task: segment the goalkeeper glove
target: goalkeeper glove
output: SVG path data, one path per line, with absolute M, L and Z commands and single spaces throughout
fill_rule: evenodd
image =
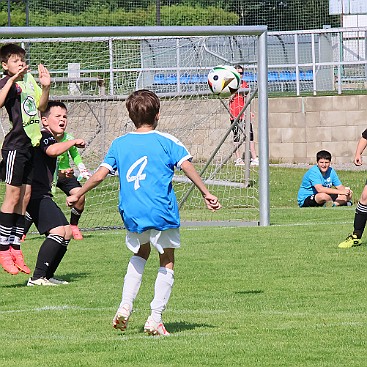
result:
M 91 173 L 88 171 L 83 163 L 80 163 L 79 165 L 78 163 L 79 175 L 77 179 L 79 181 L 83 180 L 81 179 L 85 179 L 87 180 L 91 177 Z

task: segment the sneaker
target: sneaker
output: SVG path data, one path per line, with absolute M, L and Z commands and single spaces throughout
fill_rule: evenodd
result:
M 70 283 L 68 281 L 55 278 L 51 277 L 53 278 L 49 278 L 48 281 L 56 285 L 65 285 Z
M 324 205 L 322 206 L 327 207 L 336 207 L 336 206 L 335 202 L 331 201 L 326 201 Z
M 0 251 L 0 263 L 4 270 L 13 275 L 15 275 L 19 273 L 19 269 L 18 268 L 14 263 L 12 255 L 10 251 L 10 249 L 9 249 L 5 251 Z
M 358 237 L 354 234 L 352 234 L 348 236 L 345 241 L 341 242 L 338 246 L 340 248 L 350 248 L 356 246 L 360 246 L 362 242 L 361 239 L 357 238 Z
M 259 159 L 257 158 L 253 159 L 251 159 L 251 161 L 250 165 L 253 166 L 259 166 Z
M 72 229 L 72 233 L 74 240 L 83 240 L 83 238 L 82 234 L 79 229 L 77 225 L 70 225 L 71 229 Z
M 131 313 L 129 305 L 125 304 L 117 310 L 116 315 L 114 316 L 112 324 L 113 328 L 118 329 L 121 331 L 125 331 L 126 330 Z
M 237 158 L 234 163 L 235 163 L 235 166 L 244 166 L 245 164 L 245 163 L 242 158 Z
M 146 334 L 156 336 L 156 335 L 165 336 L 169 336 L 170 334 L 166 329 L 163 323 L 162 322 L 158 323 L 154 321 L 154 319 L 150 316 L 149 316 L 146 322 L 144 327 L 144 331 Z
M 10 246 L 10 250 L 13 261 L 15 266 L 21 271 L 27 274 L 30 274 L 31 271 L 27 265 L 25 264 L 23 254 L 21 250 L 15 250 L 11 247 Z
M 36 279 L 37 280 L 32 280 L 32 278 L 29 278 L 28 283 L 27 281 L 27 286 L 55 286 L 57 285 L 51 282 L 47 279 L 43 277 L 40 278 Z

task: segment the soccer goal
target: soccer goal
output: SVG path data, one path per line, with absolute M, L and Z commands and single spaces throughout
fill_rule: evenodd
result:
M 119 27 L 3 28 L 0 32 L 0 43 L 13 42 L 21 43 L 26 50 L 31 70 L 37 70 L 37 64 L 42 63 L 48 67 L 52 80 L 51 99 L 62 100 L 67 104 L 69 112 L 68 132 L 87 141 L 87 147 L 80 151 L 87 168 L 92 171 L 97 169 L 113 139 L 134 129 L 125 109 L 125 100 L 133 90 L 145 88 L 155 92 L 161 97 L 161 116 L 157 130 L 170 133 L 180 139 L 194 157 L 193 162 L 212 193 L 217 195 L 224 209 L 214 214 L 205 208 L 200 193 L 180 171 L 176 172 L 173 183 L 178 201 L 183 225 L 221 225 L 236 226 L 269 224 L 269 215 L 267 105 L 267 62 L 266 27 Z M 229 119 L 228 100 L 212 95 L 207 84 L 207 75 L 211 68 L 220 64 L 243 65 L 246 74 L 253 76 L 247 81 L 250 87 L 244 110 L 246 121 L 253 119 L 256 145 L 261 165 L 255 167 L 250 165 L 249 153 L 248 124 L 238 127 L 243 130 L 241 143 L 244 147 L 245 166 L 235 166 L 234 161 L 235 148 Z M 87 195 L 86 208 L 80 223 L 81 228 L 96 228 L 119 227 L 122 223 L 117 210 L 118 194 L 118 172 Z M 56 199 L 67 214 L 64 194 L 57 192 Z M 4 134 L 7 129 L 6 113 L 1 111 L 1 130 Z

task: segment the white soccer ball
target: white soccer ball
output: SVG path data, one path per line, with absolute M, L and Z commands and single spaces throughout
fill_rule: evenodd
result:
M 208 73 L 208 84 L 210 89 L 213 94 L 223 97 L 228 97 L 234 93 L 240 88 L 241 84 L 241 76 L 234 67 L 226 65 L 220 65 L 215 67 Z

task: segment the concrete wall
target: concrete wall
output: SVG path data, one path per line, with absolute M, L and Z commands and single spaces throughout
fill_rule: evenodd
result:
M 367 128 L 367 95 L 355 95 L 351 96 L 304 97 L 288 98 L 269 98 L 269 148 L 270 160 L 275 161 L 297 163 L 314 163 L 316 152 L 324 148 L 332 153 L 334 163 L 346 163 L 352 161 L 358 141 L 363 130 Z
M 333 157 L 333 163 L 345 163 L 352 162 L 357 144 L 362 132 L 367 126 L 367 95 L 348 96 L 269 98 L 269 157 L 271 162 L 298 163 L 314 163 L 317 151 L 324 149 L 330 151 Z M 216 100 L 182 99 L 171 101 L 163 101 L 159 130 L 168 132 L 179 138 L 187 147 L 196 160 L 207 160 L 229 128 L 228 111 Z M 87 142 L 87 148 L 83 151 L 84 155 L 94 162 L 93 167 L 102 160 L 111 142 L 115 137 L 132 130 L 133 126 L 128 117 L 124 102 L 114 101 L 103 102 L 99 101 L 69 103 L 69 131 L 78 137 L 83 137 Z M 0 110 L 0 142 L 9 129 L 9 125 L 5 108 Z M 221 149 L 221 157 L 228 156 L 233 148 L 231 133 Z M 254 124 L 256 142 L 258 141 L 257 120 Z M 215 112 L 215 118 L 208 118 L 211 112 Z

